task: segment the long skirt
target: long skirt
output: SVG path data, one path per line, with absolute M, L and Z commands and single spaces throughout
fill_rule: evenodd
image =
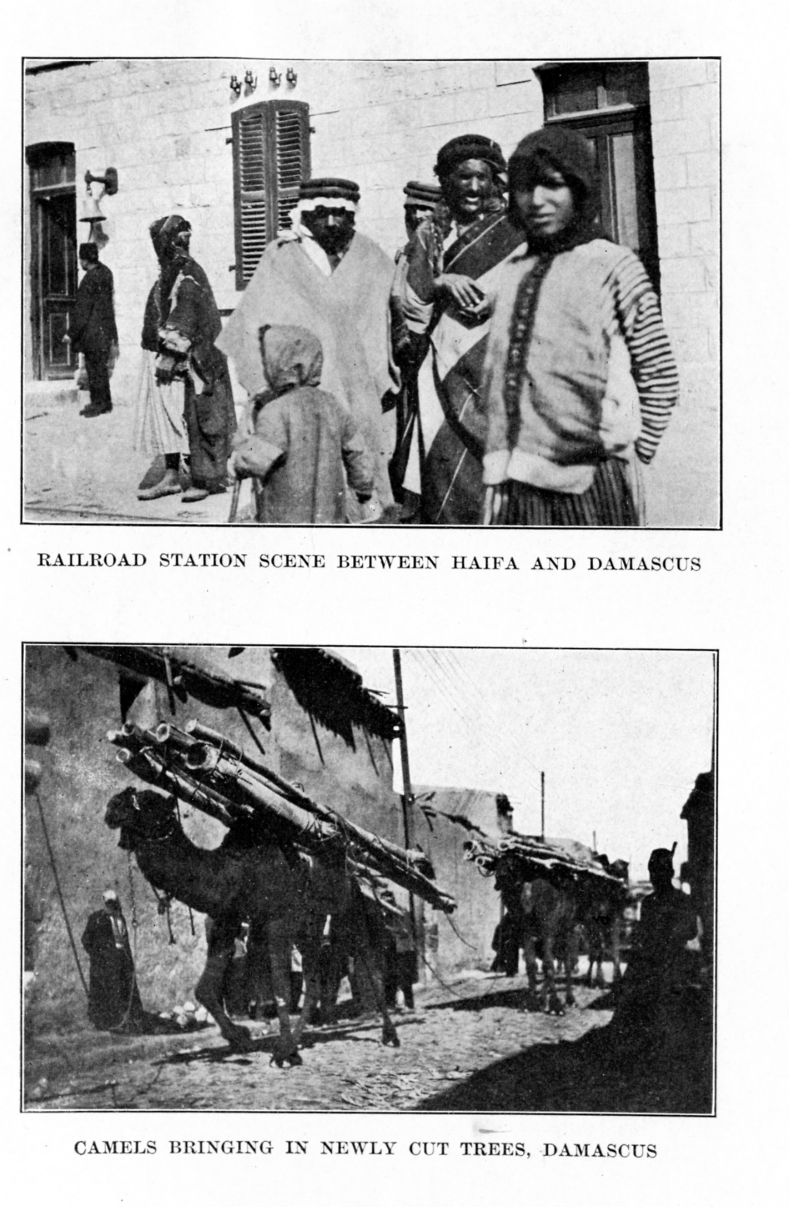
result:
M 617 527 L 640 526 L 643 522 L 639 485 L 634 469 L 623 461 L 612 459 L 598 465 L 591 488 L 581 494 L 570 494 L 540 489 L 512 479 L 498 486 L 488 487 L 486 495 L 484 523 L 490 525 L 538 526 Z
M 189 452 L 189 444 L 184 416 L 185 398 L 185 384 L 181 379 L 165 385 L 157 383 L 155 375 L 156 352 L 143 349 L 143 355 L 135 425 L 134 448 L 149 455 L 185 454 Z

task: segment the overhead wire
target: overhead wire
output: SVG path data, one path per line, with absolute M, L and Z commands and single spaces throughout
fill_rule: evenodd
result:
M 497 734 L 492 739 L 490 726 L 481 726 L 477 710 L 472 718 L 466 696 L 467 689 L 452 672 L 452 668 L 443 664 L 435 651 L 414 650 L 417 660 L 430 676 L 434 684 L 459 716 L 476 742 L 482 742 L 497 761 L 503 771 L 512 766 L 521 752 L 516 749 L 517 743 L 513 732 L 513 747 L 506 747 Z M 469 680 L 469 690 L 478 694 L 478 688 Z M 525 784 L 527 791 L 533 791 L 536 796 L 538 789 Z M 537 771 L 538 770 L 528 757 L 524 755 L 525 760 Z
M 508 764 L 513 757 L 511 751 L 505 752 L 494 744 L 480 726 L 477 718 L 470 715 L 467 700 L 458 697 L 457 689 L 435 658 L 430 661 L 418 657 L 420 664 L 440 693 L 453 709 L 465 726 L 475 742 L 482 742 L 499 764 Z M 432 655 L 432 651 L 427 651 L 427 655 Z
M 449 663 L 454 666 L 457 674 L 465 680 L 466 689 L 479 693 L 479 686 L 474 681 L 457 655 L 455 650 L 448 649 L 441 651 Z M 514 741 L 518 740 L 520 735 L 516 734 L 512 722 L 505 721 L 499 709 L 497 700 L 496 715 L 500 717 Z M 541 770 L 521 748 L 519 754 L 538 774 Z

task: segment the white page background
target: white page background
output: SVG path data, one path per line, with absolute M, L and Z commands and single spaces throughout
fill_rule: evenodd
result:
M 280 11 L 260 5 L 156 4 L 86 7 L 41 4 L 8 15 L 2 75 L 7 136 L 7 186 L 2 193 L 3 325 L 8 344 L 6 469 L 2 489 L 4 588 L 2 733 L 7 795 L 2 894 L 10 946 L 5 975 L 2 1116 L 8 1194 L 35 1202 L 88 1205 L 288 1199 L 319 1195 L 325 1203 L 478 1203 L 497 1195 L 516 1203 L 539 1196 L 557 1201 L 719 1204 L 784 1201 L 781 1172 L 786 1066 L 786 914 L 782 856 L 786 846 L 785 539 L 782 510 L 787 481 L 785 219 L 784 18 L 780 8 L 761 4 L 449 4 L 305 3 Z M 259 57 L 552 57 L 722 55 L 723 97 L 724 339 L 724 532 L 350 531 L 19 526 L 18 498 L 20 164 L 19 135 L 21 55 L 226 55 L 248 51 Z M 21 641 L 431 645 L 466 644 L 720 648 L 720 691 L 717 1117 L 710 1120 L 634 1117 L 510 1116 L 501 1120 L 443 1116 L 19 1114 L 19 713 Z M 246 551 L 253 565 L 261 551 L 323 552 L 330 568 L 318 571 L 161 570 L 154 564 L 160 551 Z M 701 556 L 697 574 L 537 574 L 523 569 L 538 555 Z M 147 552 L 150 565 L 141 571 L 37 570 L 36 551 Z M 655 1160 L 540 1160 L 544 1142 L 656 1143 Z M 168 1157 L 167 1139 L 270 1138 L 278 1151 L 267 1157 Z M 286 1157 L 282 1140 L 396 1139 L 396 1157 Z M 337 553 L 439 553 L 439 572 L 336 570 Z M 526 1143 L 532 1159 L 459 1157 L 457 1142 L 477 1138 L 480 1123 Z M 160 1152 L 153 1157 L 76 1157 L 78 1139 L 158 1139 Z M 449 571 L 454 554 L 515 556 L 520 573 Z M 450 1140 L 449 1157 L 409 1157 L 406 1146 L 413 1140 Z

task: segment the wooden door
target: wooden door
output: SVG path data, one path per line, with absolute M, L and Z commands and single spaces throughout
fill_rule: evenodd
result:
M 76 355 L 71 349 L 71 345 L 62 341 L 69 328 L 70 316 L 76 301 L 76 270 L 77 266 L 76 231 L 76 196 L 72 193 L 38 201 L 40 248 L 40 352 L 42 378 L 58 378 L 72 375 L 75 369 Z
M 31 262 L 33 347 L 36 376 L 40 379 L 66 378 L 74 373 L 77 358 L 70 346 L 62 341 L 69 328 L 70 316 L 76 301 L 77 279 L 77 223 L 73 148 L 58 143 L 29 150 L 28 159 L 31 170 Z

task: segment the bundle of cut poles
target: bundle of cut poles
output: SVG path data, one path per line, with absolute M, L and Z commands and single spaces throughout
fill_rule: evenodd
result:
M 424 852 L 403 848 L 352 823 L 336 811 L 316 801 L 231 740 L 193 719 L 182 729 L 163 721 L 152 731 L 127 723 L 106 736 L 118 748 L 118 760 L 143 781 L 164 789 L 230 827 L 242 822 L 261 827 L 267 834 L 313 854 L 342 851 L 351 870 L 367 881 L 377 874 L 426 900 L 430 905 L 447 913 L 455 909 L 455 900 L 435 886 L 432 867 Z
M 558 887 L 574 886 L 586 889 L 595 895 L 621 897 L 627 888 L 620 879 L 608 872 L 602 863 L 585 862 L 575 858 L 561 847 L 536 837 L 512 835 L 500 840 L 497 847 L 478 839 L 465 843 L 465 858 L 474 863 L 483 875 L 494 875 L 504 857 L 516 860 L 522 869 L 526 880 L 546 879 Z

